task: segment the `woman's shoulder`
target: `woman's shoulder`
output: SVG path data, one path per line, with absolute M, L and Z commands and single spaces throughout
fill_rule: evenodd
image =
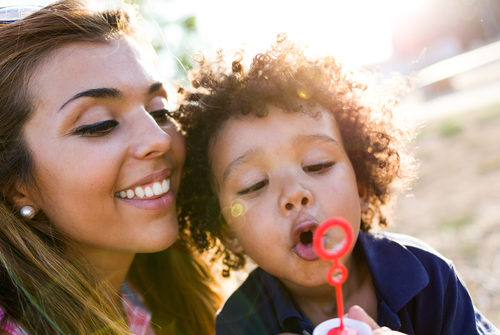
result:
M 4 310 L 1 305 L 0 308 L 0 334 L 19 335 L 28 335 L 18 323 L 12 320 L 6 318 Z
M 124 309 L 127 317 L 129 327 L 132 333 L 137 334 L 154 334 L 151 323 L 152 317 L 151 313 L 144 304 L 144 299 L 140 293 L 129 283 L 125 281 L 120 288 L 120 292 Z

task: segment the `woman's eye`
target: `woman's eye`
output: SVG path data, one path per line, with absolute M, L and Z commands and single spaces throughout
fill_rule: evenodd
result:
M 303 170 L 306 172 L 310 172 L 314 173 L 317 172 L 322 173 L 320 172 L 325 172 L 332 167 L 335 163 L 333 162 L 323 162 L 323 163 L 308 165 L 303 167 Z
M 238 192 L 236 193 L 239 195 L 243 195 L 257 191 L 264 187 L 268 184 L 268 182 L 267 180 L 263 180 L 259 182 L 254 184 L 253 185 Z
M 88 137 L 94 137 L 103 136 L 111 132 L 114 128 L 118 126 L 119 122 L 115 120 L 106 120 L 91 124 L 78 127 L 74 132 L 75 135 L 83 136 Z
M 150 112 L 151 115 L 155 120 L 158 124 L 162 124 L 168 121 L 169 118 L 172 117 L 171 113 L 166 109 L 162 109 L 158 110 Z

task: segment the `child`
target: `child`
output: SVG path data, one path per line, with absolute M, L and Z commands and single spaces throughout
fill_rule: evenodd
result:
M 326 280 L 331 263 L 318 258 L 312 246 L 312 234 L 321 222 L 331 217 L 344 217 L 352 225 L 357 242 L 342 260 L 349 272 L 349 278 L 343 286 L 345 308 L 359 304 L 379 325 L 410 334 L 473 334 L 493 332 L 494 328 L 474 307 L 467 291 L 450 262 L 419 241 L 407 236 L 369 232 L 374 226 L 386 226 L 386 209 L 394 182 L 403 179 L 404 158 L 402 147 L 406 134 L 394 124 L 390 103 L 377 108 L 360 103 L 365 88 L 343 71 L 338 63 L 330 57 L 311 59 L 289 41 L 280 38 L 270 51 L 255 57 L 249 69 L 244 71 L 241 60 L 233 62 L 231 71 L 225 71 L 221 64 L 211 67 L 203 64 L 194 77 L 193 86 L 199 90 L 187 94 L 188 103 L 181 106 L 178 117 L 186 132 L 187 160 L 180 198 L 181 219 L 189 223 L 194 241 L 201 251 L 215 246 L 226 267 L 225 274 L 244 265 L 246 254 L 259 265 L 224 305 L 216 320 L 216 334 L 243 334 L 312 333 L 314 326 L 337 315 L 334 290 Z

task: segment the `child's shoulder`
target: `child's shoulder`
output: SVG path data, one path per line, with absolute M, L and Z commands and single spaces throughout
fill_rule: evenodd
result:
M 360 233 L 359 240 L 367 261 L 378 298 L 382 300 L 387 308 L 378 310 L 378 318 L 383 324 L 407 333 L 412 329 L 421 329 L 419 333 L 432 334 L 475 334 L 479 333 L 483 334 L 495 333 L 496 329 L 474 306 L 467 289 L 455 269 L 451 260 L 444 257 L 431 247 L 418 239 L 407 235 L 385 232 L 368 233 Z M 400 318 L 396 315 L 404 315 L 410 313 L 414 318 Z
M 259 305 L 260 307 L 268 301 L 269 294 L 265 282 L 266 281 L 265 276 L 268 274 L 258 267 L 247 275 L 248 276 L 243 282 L 230 296 L 226 301 L 217 314 L 217 319 L 222 319 L 231 320 L 241 315 L 248 315 L 255 305 Z
M 446 258 L 426 243 L 416 238 L 407 235 L 387 232 L 360 233 L 359 240 L 374 282 L 379 290 L 385 292 L 387 297 L 396 295 L 401 296 L 406 292 L 409 298 L 427 288 L 435 287 L 444 293 L 449 281 L 457 277 L 452 261 Z
M 413 256 L 417 258 L 421 261 L 434 262 L 448 266 L 452 266 L 452 261 L 444 256 L 435 249 L 425 242 L 419 239 L 409 235 L 398 233 L 383 231 L 378 231 L 376 232 L 360 233 L 360 237 L 365 251 L 371 251 L 379 253 L 393 252 L 397 250 L 396 256 L 401 255 L 402 257 L 407 256 Z
M 284 310 L 289 311 L 294 309 L 290 306 L 294 305 L 282 285 L 277 279 L 260 268 L 257 268 L 251 272 L 247 278 L 240 286 L 227 300 L 217 314 L 216 323 L 216 334 L 256 334 L 279 333 L 280 327 L 280 320 Z
M 223 315 L 227 316 L 237 310 L 239 314 L 243 310 L 263 299 L 268 295 L 265 291 L 264 276 L 267 274 L 259 267 L 250 272 L 247 277 L 235 291 L 230 296 L 218 312 L 218 316 Z

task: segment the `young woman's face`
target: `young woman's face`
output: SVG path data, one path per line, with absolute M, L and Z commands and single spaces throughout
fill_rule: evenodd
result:
M 43 211 L 54 225 L 85 250 L 96 252 L 109 251 L 130 253 L 159 251 L 171 245 L 176 239 L 178 232 L 175 203 L 185 154 L 184 142 L 175 125 L 161 112 L 165 107 L 167 97 L 151 66 L 153 60 L 131 38 L 123 38 L 107 43 L 76 43 L 57 50 L 38 68 L 29 87 L 34 105 L 33 117 L 25 124 L 23 135 L 33 158 L 35 186 L 27 188 L 27 193 L 37 208 Z
M 225 123 L 211 147 L 212 171 L 223 215 L 230 227 L 231 231 L 238 240 L 245 251 L 257 264 L 289 285 L 314 286 L 327 284 L 327 272 L 332 263 L 317 258 L 312 245 L 312 233 L 320 223 L 329 218 L 341 216 L 352 224 L 356 238 L 359 231 L 361 206 L 354 170 L 346 153 L 334 117 L 322 107 L 313 108 L 314 115 L 297 112 L 287 113 L 275 107 L 270 107 L 269 115 L 263 118 L 245 117 L 230 120 Z M 334 231 L 332 238 L 339 238 Z

